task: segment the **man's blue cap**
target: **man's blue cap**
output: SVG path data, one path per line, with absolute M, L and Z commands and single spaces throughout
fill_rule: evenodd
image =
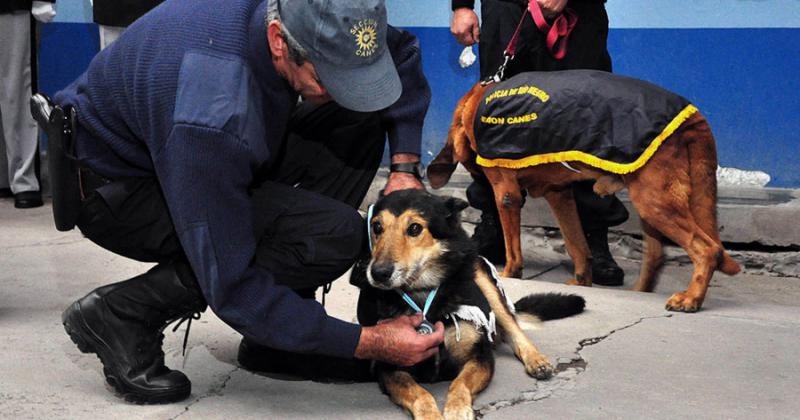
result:
M 386 108 L 396 102 L 402 92 L 402 86 L 394 63 L 387 46 L 387 15 L 384 0 L 277 0 L 281 22 L 293 38 L 308 51 L 310 61 L 314 66 L 323 85 L 332 97 L 339 105 L 355 111 L 370 112 Z

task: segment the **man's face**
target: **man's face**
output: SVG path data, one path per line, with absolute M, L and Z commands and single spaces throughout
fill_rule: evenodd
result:
M 291 85 L 304 99 L 316 104 L 321 104 L 329 101 L 332 99 L 320 81 L 313 65 L 307 60 L 303 65 L 299 66 L 292 60 L 288 60 L 286 74 L 283 75 Z
M 320 81 L 313 64 L 307 61 L 300 65 L 290 58 L 288 52 L 288 46 L 280 31 L 280 22 L 274 21 L 269 24 L 267 36 L 274 66 L 276 70 L 292 87 L 297 92 L 305 99 L 315 104 L 321 104 L 329 101 L 332 99 Z

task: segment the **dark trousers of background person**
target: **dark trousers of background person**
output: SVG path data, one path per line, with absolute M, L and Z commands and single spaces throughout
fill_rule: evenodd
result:
M 290 129 L 278 159 L 280 165 L 265 172 L 262 182 L 251 190 L 254 221 L 254 234 L 259 240 L 256 252 L 256 262 L 272 271 L 277 282 L 294 290 L 303 297 L 313 298 L 315 290 L 340 276 L 352 263 L 353 250 L 347 249 L 348 243 L 343 237 L 352 238 L 352 232 L 337 234 L 341 218 L 350 216 L 366 194 L 382 158 L 385 136 L 377 114 L 355 113 L 330 103 L 319 107 L 308 104 L 300 104 L 292 118 Z M 185 258 L 156 178 L 130 178 L 103 185 L 103 197 L 95 191 L 84 201 L 77 225 L 86 237 L 107 250 L 139 261 L 162 263 Z
M 604 1 L 572 0 L 566 5 L 578 15 L 578 23 L 569 38 L 566 56 L 561 60 L 556 60 L 546 46 L 544 34 L 537 29 L 529 14 L 523 27 L 515 58 L 510 62 L 504 74 L 508 78 L 525 71 L 553 71 L 571 69 L 590 69 L 612 71 L 611 59 L 607 49 L 608 21 Z M 526 7 L 518 2 L 495 0 L 482 0 L 482 22 L 479 49 L 481 81 L 495 73 L 503 61 L 503 52 L 512 37 Z M 603 229 L 623 223 L 628 217 L 627 211 L 622 203 L 614 196 L 601 197 L 592 192 L 593 180 L 573 184 L 573 190 L 579 215 L 584 231 Z M 484 212 L 497 213 L 491 188 L 487 179 L 475 179 L 468 191 L 471 205 Z

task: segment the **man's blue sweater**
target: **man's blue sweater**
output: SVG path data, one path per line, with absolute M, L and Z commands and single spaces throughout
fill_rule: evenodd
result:
M 286 350 L 352 357 L 360 336 L 360 327 L 328 316 L 318 302 L 302 299 L 288 288 L 276 285 L 272 272 L 253 263 L 256 246 L 248 189 L 258 171 L 274 161 L 298 96 L 274 69 L 268 48 L 265 23 L 266 1 L 255 0 L 169 0 L 134 23 L 116 42 L 96 56 L 85 73 L 55 97 L 55 103 L 74 106 L 79 117 L 76 152 L 80 162 L 106 178 L 157 177 L 183 248 L 211 308 L 228 324 L 261 344 Z M 399 101 L 382 112 L 393 153 L 419 153 L 422 122 L 430 100 L 430 91 L 422 72 L 419 50 L 415 37 L 390 27 L 388 44 L 405 89 Z

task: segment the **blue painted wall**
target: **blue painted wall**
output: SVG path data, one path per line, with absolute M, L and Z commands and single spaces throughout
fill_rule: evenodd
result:
M 800 69 L 800 0 L 695 0 L 691 2 L 677 2 L 673 0 L 609 0 L 607 7 L 611 24 L 609 47 L 614 63 L 615 72 L 652 81 L 691 99 L 709 119 L 717 139 L 720 163 L 724 166 L 766 171 L 772 178 L 771 186 L 800 188 L 800 152 L 798 128 L 800 121 L 800 83 L 796 75 Z M 423 157 L 427 162 L 438 151 L 444 140 L 452 109 L 460 96 L 477 78 L 477 65 L 467 69 L 458 67 L 457 59 L 462 49 L 449 34 L 449 0 L 387 0 L 391 23 L 408 28 L 419 37 L 423 50 L 423 65 L 433 90 L 433 99 L 424 131 Z M 91 10 L 88 0 L 59 0 L 57 22 L 43 26 L 40 65 L 40 85 L 45 92 L 52 93 L 80 74 L 98 48 L 97 29 L 91 22 Z

